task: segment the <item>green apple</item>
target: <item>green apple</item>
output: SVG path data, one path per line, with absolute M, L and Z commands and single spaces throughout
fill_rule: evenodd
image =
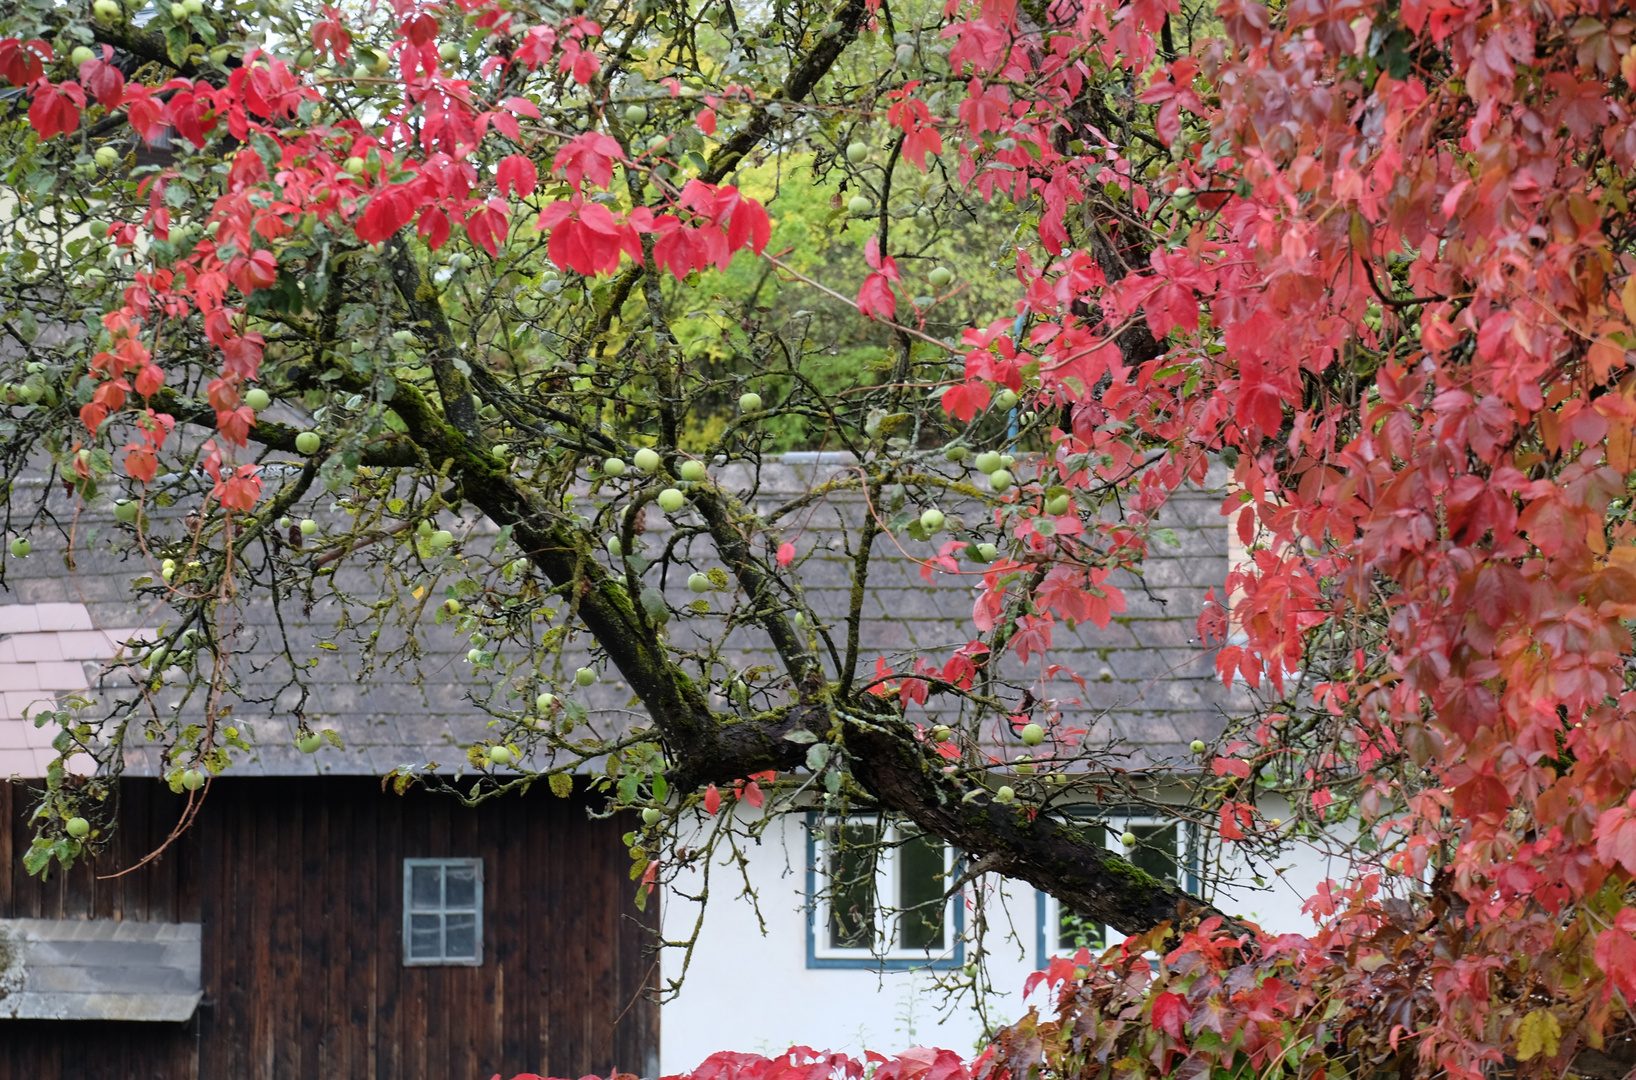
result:
M 123 13 L 120 4 L 113 0 L 95 0 L 93 7 L 93 13 L 98 20 L 111 23 L 120 19 Z
M 292 526 L 293 522 L 291 518 L 287 516 L 284 516 L 278 519 L 277 525 L 278 529 L 287 530 Z
M 1017 394 L 1008 388 L 1004 388 L 995 395 L 993 403 L 996 408 L 1003 411 L 1007 411 L 1015 407 L 1019 399 Z
M 944 448 L 944 457 L 946 461 L 953 462 L 959 462 L 964 460 L 969 456 L 970 452 L 968 448 L 961 444 L 952 444 Z
M 646 107 L 640 104 L 630 104 L 624 111 L 624 122 L 630 126 L 638 126 L 646 122 L 648 118 L 648 111 Z
M 316 534 L 318 530 L 318 524 L 314 519 L 306 518 L 299 523 L 300 533 L 304 536 L 312 536 Z
M 1022 755 L 1013 762 L 1013 767 L 1014 771 L 1021 775 L 1031 775 L 1035 772 L 1035 767 L 1031 758 L 1026 755 Z
M 664 147 L 668 143 L 670 136 L 663 134 L 656 134 L 649 138 L 646 144 L 646 148 L 650 152 L 656 151 Z
M 942 289 L 950 285 L 954 279 L 954 273 L 945 267 L 937 266 L 929 273 L 929 281 L 935 288 Z
M 857 195 L 850 199 L 847 207 L 850 214 L 856 217 L 861 217 L 870 214 L 874 207 L 872 200 L 862 195 Z
M 1013 476 L 1007 469 L 998 469 L 990 474 L 989 478 L 992 489 L 998 493 L 1006 490 L 1013 484 Z
M 249 390 L 245 396 L 245 403 L 258 413 L 270 407 L 272 400 L 270 395 L 263 389 L 257 387 Z
M 623 553 L 622 542 L 618 536 L 610 536 L 605 543 L 605 548 L 610 555 L 616 558 L 622 557 Z
M 88 227 L 91 236 L 96 239 L 103 239 L 107 237 L 111 229 L 108 223 L 103 221 L 93 221 Z
M 741 412 L 757 412 L 763 408 L 763 401 L 759 394 L 752 392 L 746 392 L 740 396 L 738 404 Z
M 93 50 L 86 46 L 81 45 L 73 48 L 69 57 L 72 64 L 77 68 L 95 57 Z
M 94 158 L 98 167 L 104 169 L 112 169 L 120 163 L 121 156 L 116 148 L 109 146 L 102 146 L 95 151 Z
M 382 75 L 390 68 L 391 60 L 389 56 L 383 52 L 375 52 L 370 63 L 371 70 L 377 75 Z
M 1039 746 L 1044 740 L 1045 733 L 1042 726 L 1037 723 L 1029 723 L 1021 729 L 1020 736 L 1023 743 L 1028 746 Z
M 200 14 L 203 10 L 203 5 L 202 0 L 182 0 L 182 5 L 184 9 L 189 15 Z
M 666 488 L 659 493 L 657 500 L 660 507 L 668 513 L 674 513 L 682 509 L 685 502 L 685 497 L 679 489 L 673 488 Z
M 358 156 L 350 156 L 345 160 L 343 168 L 350 175 L 357 176 L 361 175 L 367 170 L 367 164 L 365 158 Z
M 11 540 L 9 546 L 9 550 L 12 555 L 19 558 L 27 557 L 31 551 L 31 542 L 25 537 L 16 537 Z
M 990 543 L 981 543 L 977 545 L 977 554 L 979 562 L 988 563 L 992 563 L 998 556 L 998 550 L 997 545 Z
M 173 21 L 181 22 L 185 20 L 187 16 L 187 12 L 181 3 L 172 3 L 169 10 Z
M 554 708 L 556 700 L 556 696 L 548 692 L 543 692 L 536 697 L 535 702 L 536 710 L 542 714 L 550 712 Z
M 447 598 L 443 604 L 443 609 L 447 616 L 451 617 L 459 615 L 463 609 L 463 607 L 459 600 L 454 598 Z
M 942 511 L 934 507 L 923 511 L 919 519 L 922 529 L 929 534 L 935 534 L 943 528 L 946 518 Z
M 161 575 L 163 579 L 168 582 L 172 580 L 176 571 L 176 564 L 174 560 L 167 558 L 161 563 Z
M 1202 740 L 1195 739 L 1190 744 L 1189 750 L 1195 755 L 1204 754 L 1207 748 L 1206 743 Z
M 187 769 L 182 773 L 181 783 L 184 788 L 190 791 L 195 791 L 202 787 L 205 781 L 205 777 L 201 771 L 196 769 Z
M 867 160 L 870 154 L 870 148 L 867 143 L 860 141 L 854 141 L 847 146 L 845 151 L 847 159 L 853 164 L 860 164 Z
M 65 830 L 70 837 L 77 840 L 85 838 L 90 833 L 90 825 L 86 818 L 75 816 L 68 819 L 65 825 Z
M 658 453 L 652 449 L 643 447 L 636 452 L 633 459 L 636 468 L 643 473 L 651 474 L 657 471 L 661 465 L 661 459 Z
M 481 664 L 484 657 L 484 653 L 481 647 L 474 647 L 469 649 L 466 658 L 468 663 L 477 664 Z
M 1010 470 L 1015 463 L 1015 457 L 1010 454 L 1002 454 L 1000 460 L 1000 467 L 1004 469 Z
M 642 810 L 642 818 L 645 824 L 649 826 L 657 824 L 663 818 L 663 811 L 655 807 L 647 807 Z
M 514 759 L 513 752 L 507 747 L 502 745 L 493 747 L 489 753 L 490 760 L 498 765 L 506 765 L 511 763 Z
M 439 45 L 438 50 L 439 59 L 445 63 L 452 63 L 458 59 L 460 54 L 460 49 L 457 44 L 450 42 L 444 42 Z
M 131 524 L 137 520 L 139 512 L 139 506 L 135 501 L 121 500 L 115 504 L 114 513 L 115 518 L 122 523 Z
M 980 473 L 991 474 L 1001 468 L 1001 455 L 994 451 L 986 451 L 976 455 L 975 466 Z
M 308 430 L 298 434 L 295 441 L 297 451 L 304 455 L 311 456 L 319 451 L 322 441 L 318 433 Z
M 709 591 L 711 587 L 711 583 L 707 573 L 695 572 L 688 577 L 688 588 L 695 593 L 703 593 Z
M 1132 848 L 1138 843 L 1138 837 L 1132 832 L 1128 830 L 1121 835 L 1120 840 L 1121 844 L 1126 848 Z
M 690 459 L 682 462 L 679 469 L 681 479 L 692 482 L 698 482 L 706 479 L 707 472 L 703 462 Z
M 948 725 L 938 724 L 931 729 L 931 736 L 934 741 L 941 742 L 947 741 L 952 736 L 952 730 Z
M 298 749 L 305 754 L 314 754 L 322 745 L 322 736 L 316 732 L 308 731 L 300 735 L 297 740 Z
M 1003 803 L 1009 803 L 1015 800 L 1015 791 L 1010 785 L 1002 785 L 997 790 L 995 794 L 996 801 Z
M 587 667 L 582 667 L 576 670 L 575 676 L 575 680 L 578 685 L 582 687 L 588 687 L 594 684 L 597 680 L 597 673 L 593 668 Z
M 433 553 L 440 553 L 452 545 L 454 539 L 452 533 L 447 530 L 435 530 L 428 539 L 428 544 Z
M 623 475 L 626 471 L 627 465 L 621 458 L 615 457 L 609 457 L 603 462 L 602 469 L 605 475 L 616 477 Z
M 1045 506 L 1046 513 L 1052 516 L 1060 516 L 1068 513 L 1072 500 L 1066 492 L 1051 496 L 1047 500 Z

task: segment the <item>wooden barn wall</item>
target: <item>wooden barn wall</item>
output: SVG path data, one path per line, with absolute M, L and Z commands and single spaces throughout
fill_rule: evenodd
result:
M 188 1025 L 0 1021 L 0 1078 L 85 1077 L 154 1080 L 339 1080 L 480 1080 L 526 1072 L 569 1078 L 620 1070 L 652 1076 L 658 1061 L 658 1009 L 642 991 L 658 982 L 649 940 L 631 902 L 627 855 L 619 838 L 629 821 L 587 821 L 585 799 L 558 800 L 543 790 L 466 809 L 447 796 L 383 794 L 370 778 L 270 778 L 215 781 L 196 824 L 158 860 L 113 881 L 95 877 L 131 866 L 165 839 L 180 816 L 182 801 L 152 780 L 124 781 L 120 830 L 113 852 L 42 882 L 22 873 L 27 792 L 0 782 L 0 917 L 105 918 L 203 922 L 203 1004 Z M 407 857 L 482 857 L 485 871 L 484 966 L 404 968 L 401 961 L 402 860 Z

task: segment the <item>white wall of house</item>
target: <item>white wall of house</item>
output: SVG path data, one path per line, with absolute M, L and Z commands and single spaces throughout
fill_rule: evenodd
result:
M 983 1020 L 967 998 L 949 1008 L 933 973 L 808 966 L 807 838 L 801 817 L 788 816 L 769 826 L 759 846 L 746 847 L 748 884 L 757 893 L 764 934 L 751 901 L 740 894 L 745 882 L 733 867 L 715 866 L 701 933 L 681 993 L 662 1008 L 661 1065 L 664 1074 L 682 1073 L 720 1049 L 776 1055 L 793 1044 L 858 1054 L 867 1049 L 889 1054 L 916 1045 L 945 1047 L 968 1055 L 983 1036 Z M 1030 886 L 1007 881 L 989 903 L 988 972 L 993 988 L 987 1003 L 991 1022 L 1004 1024 L 1044 997 L 1023 1001 L 1023 983 L 1054 951 L 1039 919 L 1053 910 Z M 1218 898 L 1220 906 L 1273 932 L 1309 932 L 1314 925 L 1300 908 L 1324 877 L 1345 872 L 1308 850 L 1294 848 L 1282 859 L 1253 869 L 1229 853 L 1222 868 L 1238 885 Z M 689 935 L 698 906 L 668 895 L 664 908 L 666 935 L 673 941 Z M 681 975 L 681 951 L 666 950 L 662 963 L 666 981 Z M 702 875 L 689 871 L 678 884 L 683 891 L 697 891 Z M 1262 813 L 1277 817 L 1283 807 L 1268 802 Z M 1268 884 L 1259 888 L 1250 879 L 1257 871 Z M 994 889 L 1002 884 L 992 879 L 982 887 Z

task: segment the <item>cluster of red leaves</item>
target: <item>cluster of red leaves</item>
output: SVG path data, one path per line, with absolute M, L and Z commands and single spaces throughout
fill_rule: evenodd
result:
M 116 414 L 132 421 L 139 437 L 127 446 L 126 471 L 144 483 L 155 476 L 158 448 L 174 419 L 145 406 L 126 413 L 130 393 L 151 399 L 166 375 L 139 340 L 155 319 L 202 316 L 206 336 L 222 353 L 221 374 L 207 387 L 223 449 L 212 449 L 217 498 L 231 509 L 250 510 L 261 492 L 252 466 L 231 467 L 232 447 L 244 447 L 256 418 L 241 396 L 258 374 L 264 341 L 248 328 L 243 307 L 231 299 L 276 286 L 281 270 L 273 243 L 311 217 L 370 244 L 387 242 L 411 224 L 434 251 L 449 241 L 456 226 L 489 257 L 499 257 L 518 205 L 535 194 L 539 170 L 527 153 L 508 153 L 485 171 L 481 154 L 490 131 L 528 149 L 520 119 L 539 119 L 538 106 L 515 93 L 483 105 L 481 89 L 440 69 L 436 11 L 408 2 L 397 4 L 396 56 L 402 94 L 373 122 L 301 123 L 297 108 L 321 94 L 284 61 L 251 51 L 222 86 L 176 78 L 154 88 L 125 82 L 108 47 L 80 67 L 77 79 L 53 83 L 44 73 L 54 54 L 46 41 L 0 40 L 0 75 L 31 97 L 29 121 L 42 140 L 75 132 L 89 109 L 123 110 L 130 125 L 150 143 L 168 127 L 200 149 L 224 135 L 238 143 L 222 196 L 207 216 L 205 236 L 165 268 L 137 274 L 120 308 L 104 320 L 116 344 L 93 362 L 94 393 L 80 415 L 93 440 Z M 590 130 L 566 141 L 552 164 L 576 195 L 544 206 L 534 227 L 549 232 L 548 254 L 560 267 L 587 275 L 612 272 L 624 254 L 641 263 L 649 233 L 655 262 L 680 278 L 709 266 L 725 267 L 737 251 L 763 251 L 771 233 L 766 209 L 734 188 L 691 181 L 673 194 L 671 213 L 640 206 L 618 217 L 588 189 L 608 187 L 623 151 L 614 139 Z M 472 23 L 508 43 L 483 68 L 499 87 L 509 67 L 525 72 L 552 64 L 583 86 L 601 70 L 593 46 L 602 28 L 578 14 L 554 26 L 515 27 L 500 4 L 481 0 L 461 3 Z M 133 254 L 140 229 L 163 241 L 170 237 L 171 212 L 163 197 L 172 174 L 165 172 L 141 181 L 150 206 L 140 223 L 116 223 L 110 235 Z M 341 11 L 328 7 L 310 30 L 315 48 L 341 61 L 349 55 L 353 36 Z M 376 163 L 360 171 L 345 167 L 354 158 Z
M 690 1072 L 665 1076 L 660 1080 L 862 1080 L 867 1075 L 873 1080 L 972 1080 L 975 1071 L 954 1051 L 916 1046 L 891 1057 L 867 1051 L 861 1059 L 845 1054 L 797 1046 L 776 1057 L 736 1052 L 720 1052 L 712 1055 Z M 535 1074 L 520 1074 L 512 1080 L 547 1080 Z M 616 1073 L 607 1080 L 635 1080 L 631 1074 Z M 603 1080 L 588 1075 L 581 1080 Z M 974 1065 L 981 1067 L 983 1058 Z
M 1301 4 L 1277 16 L 1255 0 L 1221 5 L 1227 37 L 1165 66 L 1143 93 L 1165 142 L 1195 131 L 1169 184 L 1204 213 L 1135 272 L 1108 283 L 1087 252 L 1067 249 L 1061 214 L 1090 183 L 1123 185 L 1131 166 L 1112 145 L 1063 154 L 1044 135 L 1079 93 L 1086 49 L 1112 67 L 1147 68 L 1167 3 L 1060 5 L 1052 31 L 1021 29 L 1007 0 L 993 0 L 945 31 L 973 73 L 959 115 L 961 177 L 980 191 L 1041 204 L 1042 266 L 1019 254 L 1023 318 L 967 332 L 966 380 L 943 393 L 945 411 L 966 422 L 1029 364 L 1039 365 L 1038 402 L 1072 410 L 1047 469 L 1068 489 L 1142 474 L 1129 507 L 1137 524 L 1182 483 L 1202 478 L 1210 452 L 1229 451 L 1242 536 L 1263 545 L 1230 581 L 1242 641 L 1219 649 L 1219 674 L 1283 692 L 1314 628 L 1357 611 L 1384 623 L 1384 642 L 1316 694 L 1319 710 L 1347 720 L 1357 770 L 1366 777 L 1387 756 L 1424 767 L 1424 781 L 1405 788 L 1385 770 L 1360 802 L 1400 881 L 1424 880 L 1433 851 L 1447 852 L 1440 876 L 1465 925 L 1394 923 L 1372 877 L 1329 888 L 1314 903 L 1325 933 L 1235 947 L 1240 995 L 1171 997 L 1156 974 L 1119 1009 L 1095 1007 L 1096 1040 L 1159 1040 L 1136 1056 L 1161 1073 L 1180 1068 L 1195 1030 L 1221 1036 L 1220 1066 L 1244 1053 L 1258 1069 L 1308 1038 L 1314 1008 L 1345 1004 L 1328 1037 L 1378 1008 L 1382 971 L 1398 971 L 1378 928 L 1393 924 L 1393 949 L 1414 951 L 1428 986 L 1399 995 L 1387 1032 L 1427 1069 L 1472 1078 L 1503 1056 L 1560 1071 L 1577 1046 L 1595 1045 L 1636 990 L 1636 914 L 1625 903 L 1636 868 L 1636 698 L 1624 688 L 1636 602 L 1636 529 L 1608 517 L 1636 473 L 1630 430 L 1636 415 L 1636 264 L 1610 240 L 1632 224 L 1618 186 L 1636 165 L 1636 54 L 1630 29 L 1593 3 L 1410 5 L 1386 15 L 1345 1 Z M 1006 618 L 1020 565 L 992 567 L 975 611 L 980 628 Z M 1395 33 L 1428 68 L 1397 76 L 1365 66 L 1369 42 Z M 1170 347 L 1157 360 L 1127 370 L 1113 338 L 1138 319 Z M 1381 353 L 1361 408 L 1336 389 L 1367 352 Z M 1256 825 L 1253 809 L 1237 801 L 1220 808 L 1220 835 L 1234 841 Z M 1049 644 L 1048 604 L 1011 637 L 1019 653 Z M 1196 932 L 1166 961 L 1190 972 L 1215 946 Z M 1106 530 L 1111 551 L 1142 555 L 1130 518 Z M 1074 616 L 1103 621 L 1109 611 L 1069 597 Z M 1226 629 L 1218 609 L 1200 627 Z

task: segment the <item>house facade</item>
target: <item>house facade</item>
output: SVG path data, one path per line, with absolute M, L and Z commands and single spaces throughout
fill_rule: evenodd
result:
M 118 787 L 120 828 L 112 852 L 42 881 L 24 874 L 26 787 L 54 756 L 51 725 L 37 728 L 23 717 L 82 695 L 102 701 L 119 690 L 109 668 L 122 642 L 162 623 L 165 611 L 133 601 L 129 580 L 150 570 L 97 506 L 81 515 L 89 539 L 69 569 L 41 536 L 30 559 L 10 562 L 0 608 L 0 775 L 20 778 L 0 788 L 0 931 L 10 935 L 10 975 L 0 974 L 0 1080 L 13 1075 L 486 1077 L 529 1071 L 564 1077 L 621 1070 L 649 1077 L 686 1070 L 719 1049 L 777 1052 L 794 1043 L 858 1052 L 926 1044 L 970 1051 L 990 1024 L 1021 1013 L 1023 980 L 1052 956 L 1111 938 L 1029 887 L 987 876 L 943 897 L 960 853 L 912 836 L 868 868 L 848 864 L 847 841 L 896 824 L 810 812 L 782 815 L 748 844 L 742 880 L 717 877 L 682 987 L 657 1005 L 654 993 L 682 976 L 683 953 L 653 943 L 687 937 L 697 916 L 686 877 L 659 904 L 637 911 L 622 836 L 634 823 L 590 814 L 599 804 L 582 783 L 568 800 L 537 789 L 468 808 L 447 794 L 385 791 L 379 777 L 397 767 L 435 762 L 454 775 L 489 719 L 469 701 L 477 676 L 464 661 L 467 645 L 439 626 L 424 626 L 415 672 L 366 671 L 323 599 L 296 606 L 247 597 L 241 611 L 242 648 L 312 657 L 306 713 L 345 744 L 305 754 L 294 744 L 293 699 L 273 665 L 246 676 L 234 716 L 253 746 L 191 803 L 158 778 L 158 760 L 137 751 Z M 1206 589 L 1221 589 L 1230 557 L 1219 488 L 1183 493 L 1165 511 L 1174 542 L 1156 550 L 1140 581 L 1122 580 L 1128 610 L 1106 627 L 1059 628 L 1051 659 L 1065 668 L 1053 707 L 1090 742 L 1118 744 L 1118 767 L 1164 776 L 1198 768 L 1187 743 L 1214 737 L 1240 701 L 1222 687 L 1193 625 Z M 1200 827 L 1133 806 L 1086 805 L 1114 843 L 1127 830 L 1139 840 L 1129 854 L 1149 872 L 1214 891 L 1222 905 L 1279 929 L 1301 929 L 1300 902 L 1324 867 L 1295 863 L 1256 888 Z M 968 638 L 971 589 L 923 579 L 918 564 L 887 551 L 871 573 L 863 657 L 947 650 Z M 844 611 L 849 560 L 833 538 L 860 510 L 841 496 L 806 522 L 803 590 L 819 613 Z M 768 497 L 803 486 L 833 462 L 795 455 L 759 477 Z M 611 677 L 582 692 L 592 716 L 623 711 L 630 691 Z M 966 972 L 981 952 L 987 981 L 983 1010 L 973 1009 Z M 747 634 L 737 645 L 742 668 L 755 663 L 758 643 Z M 990 749 L 1002 760 L 1017 755 L 1001 732 Z M 194 708 L 162 693 L 155 708 Z

